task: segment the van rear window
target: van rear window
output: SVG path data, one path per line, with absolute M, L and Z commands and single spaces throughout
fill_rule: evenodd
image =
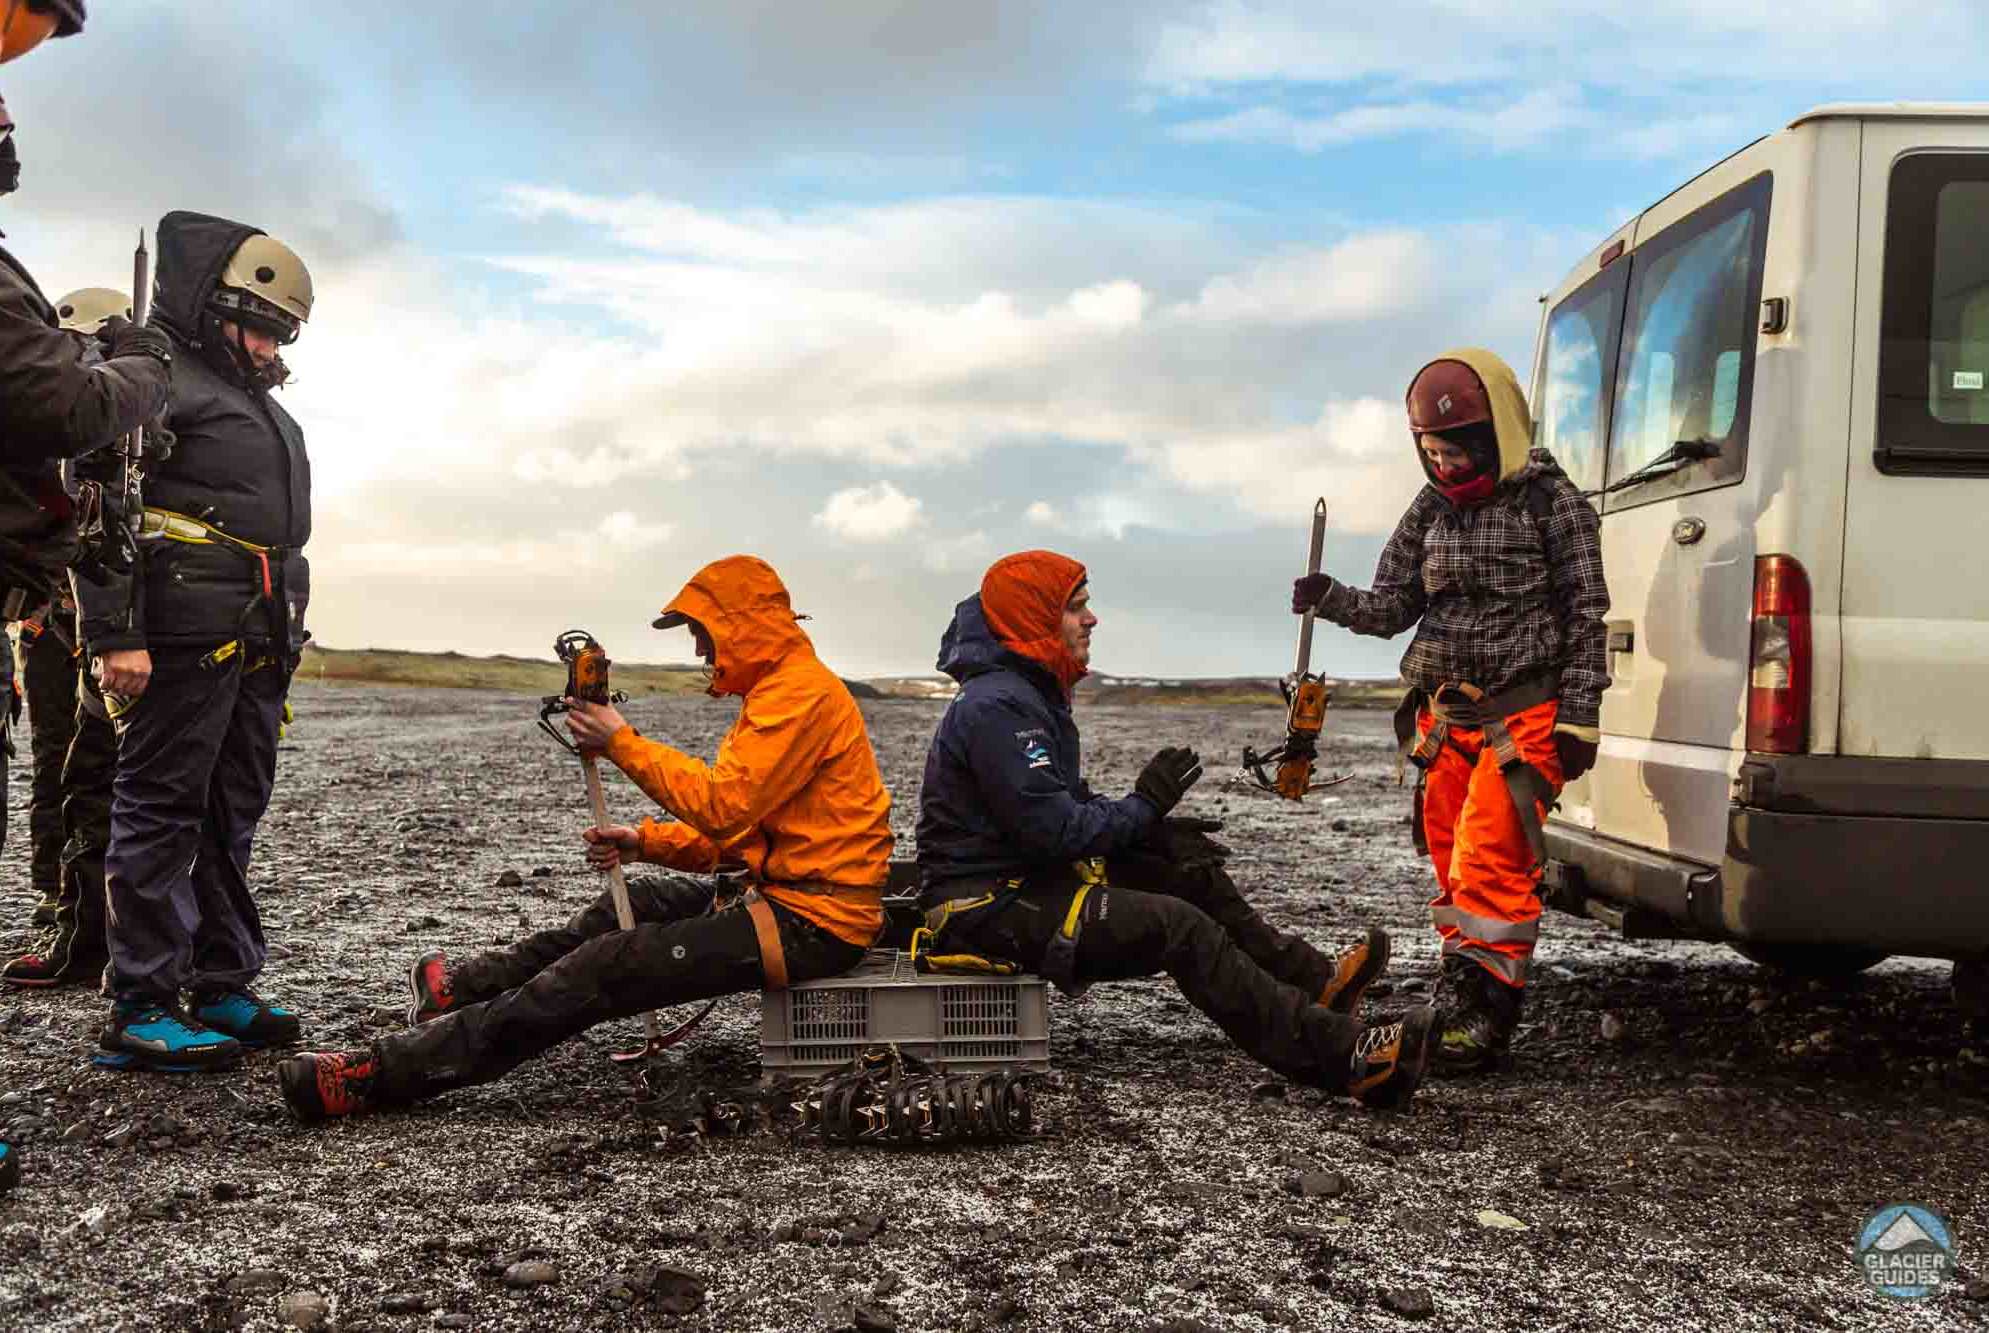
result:
M 1612 398 L 1624 292 L 1631 265 L 1619 260 L 1563 299 L 1550 314 L 1534 387 L 1536 443 L 1548 449 L 1574 483 L 1584 491 L 1601 487 L 1609 408 Z
M 1989 155 L 1924 152 L 1904 157 L 1894 165 L 1889 183 L 1881 322 L 1879 417 L 1875 459 L 1882 472 L 1949 475 L 1989 474 Z
M 1717 452 L 1661 478 L 1611 496 L 1607 508 L 1614 510 L 1737 481 L 1744 471 L 1753 363 L 1772 179 L 1764 172 L 1640 242 L 1630 255 L 1631 273 L 1608 438 L 1607 477 L 1612 484 L 1652 464 L 1680 444 L 1710 447 Z

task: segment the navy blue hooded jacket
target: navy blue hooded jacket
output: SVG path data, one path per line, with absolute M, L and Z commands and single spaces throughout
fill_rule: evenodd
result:
M 947 898 L 946 882 L 970 878 L 1027 877 L 1081 858 L 1114 854 L 1137 841 L 1159 822 L 1158 810 L 1142 796 L 1109 799 L 1094 794 L 1080 776 L 1079 733 L 1063 690 L 1045 668 L 1005 648 L 987 627 L 978 594 L 960 603 L 942 640 L 938 668 L 962 684 L 934 734 L 925 766 L 917 838 L 922 887 L 927 898 Z

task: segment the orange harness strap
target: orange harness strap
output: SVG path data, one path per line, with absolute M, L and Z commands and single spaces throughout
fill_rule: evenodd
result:
M 760 953 L 764 977 L 764 989 L 770 991 L 787 989 L 788 974 L 784 952 L 777 924 L 771 904 L 756 890 L 750 890 L 744 895 L 743 904 L 752 922 Z

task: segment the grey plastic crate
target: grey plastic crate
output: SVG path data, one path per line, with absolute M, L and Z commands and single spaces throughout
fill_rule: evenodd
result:
M 761 1049 L 763 1080 L 819 1074 L 851 1060 L 866 1046 L 894 1041 L 905 1053 L 940 1062 L 951 1072 L 972 1072 L 1011 1069 L 1048 1072 L 1048 984 L 1036 976 L 989 977 L 919 975 L 907 955 L 895 950 L 874 950 L 850 973 L 763 994 Z

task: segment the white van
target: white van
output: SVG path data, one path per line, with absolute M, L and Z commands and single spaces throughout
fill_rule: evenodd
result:
M 1584 489 L 1621 486 L 1598 501 L 1612 608 L 1600 755 L 1593 773 L 1569 787 L 1549 828 L 1548 901 L 1642 935 L 1727 939 L 1757 961 L 1815 975 L 1856 971 L 1889 954 L 1989 960 L 1989 105 L 1888 104 L 1824 106 L 1710 168 L 1609 236 L 1546 297 L 1532 380 L 1538 438 Z

